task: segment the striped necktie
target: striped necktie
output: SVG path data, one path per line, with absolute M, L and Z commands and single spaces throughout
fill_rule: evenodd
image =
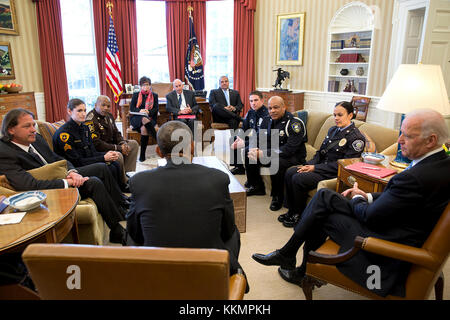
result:
M 230 105 L 229 90 L 224 90 L 224 93 L 227 101 L 227 105 Z
M 41 158 L 33 149 L 32 146 L 30 146 L 28 152 L 32 157 L 42 165 L 45 165 L 44 161 Z
M 178 96 L 178 102 L 180 108 L 182 104 L 182 98 L 181 94 L 179 95 Z

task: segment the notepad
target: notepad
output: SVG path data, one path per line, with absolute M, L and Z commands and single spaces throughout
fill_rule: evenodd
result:
M 392 175 L 398 172 L 394 170 L 389 168 L 387 168 L 378 166 L 362 162 L 358 162 L 352 164 L 345 167 L 345 169 L 361 173 L 377 178 L 384 178 L 391 175 Z
M 194 115 L 178 115 L 177 118 L 180 119 L 196 119 L 196 116 Z

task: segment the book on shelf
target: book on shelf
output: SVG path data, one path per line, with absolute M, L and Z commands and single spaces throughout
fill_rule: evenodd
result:
M 358 85 L 358 93 L 362 95 L 365 95 L 366 93 L 366 89 L 367 83 L 365 82 L 359 82 Z
M 331 43 L 331 49 L 343 49 L 344 47 L 344 40 L 332 40 Z
M 360 39 L 359 47 L 362 48 L 370 48 L 371 46 L 371 38 L 363 38 L 365 39 Z
M 328 92 L 338 92 L 339 90 L 339 81 L 335 80 L 329 80 L 328 83 Z

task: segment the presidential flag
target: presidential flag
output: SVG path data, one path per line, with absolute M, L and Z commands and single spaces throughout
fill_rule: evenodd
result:
M 114 100 L 117 104 L 118 100 L 123 91 L 123 86 L 122 82 L 121 69 L 120 58 L 114 26 L 113 21 L 110 15 L 110 22 L 109 26 L 108 39 L 106 51 L 106 80 L 114 94 Z
M 186 56 L 185 63 L 185 76 L 187 83 L 189 83 L 194 90 L 204 90 L 205 86 L 204 83 L 204 79 L 203 62 L 194 29 L 194 25 L 192 15 L 189 18 L 189 38 Z

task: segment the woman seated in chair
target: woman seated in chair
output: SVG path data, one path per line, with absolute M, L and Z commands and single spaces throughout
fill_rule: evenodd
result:
M 143 115 L 131 115 L 130 119 L 130 123 L 133 129 L 134 130 L 140 132 L 141 136 L 141 144 L 139 161 L 145 161 L 145 154 L 150 135 L 156 139 L 156 133 L 155 126 L 157 122 L 158 111 L 159 107 L 158 102 L 158 95 L 151 90 L 151 79 L 144 76 L 138 81 L 141 88 L 139 92 L 134 92 L 130 105 L 130 112 L 136 112 Z
M 351 120 L 355 117 L 354 109 L 351 103 L 343 101 L 336 104 L 334 111 L 335 126 L 330 128 L 320 148 L 316 153 L 314 157 L 304 165 L 289 168 L 285 175 L 286 197 L 286 203 L 288 207 L 288 212 L 279 216 L 278 219 L 286 227 L 293 227 L 299 221 L 301 212 L 305 209 L 309 191 L 315 189 L 320 181 L 335 178 L 337 177 L 338 165 L 336 160 L 346 158 L 359 158 L 365 146 L 365 137 L 355 126 Z

